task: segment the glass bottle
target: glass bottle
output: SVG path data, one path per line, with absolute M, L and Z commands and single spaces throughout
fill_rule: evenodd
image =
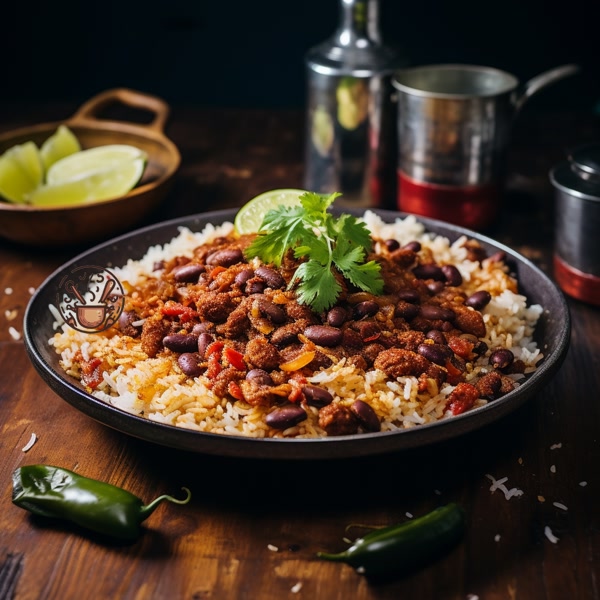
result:
M 343 196 L 336 200 L 336 205 L 391 208 L 395 206 L 396 120 L 391 78 L 394 69 L 404 66 L 400 51 L 382 43 L 379 21 L 379 0 L 340 0 L 340 20 L 338 28 L 332 37 L 309 50 L 306 57 L 308 87 L 304 186 L 308 190 L 323 193 L 341 192 Z

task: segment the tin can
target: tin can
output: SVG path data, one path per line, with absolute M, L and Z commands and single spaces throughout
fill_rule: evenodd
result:
M 555 189 L 555 210 L 554 275 L 557 282 L 563 291 L 571 297 L 596 305 L 600 305 L 600 142 L 581 146 L 575 149 L 568 155 L 568 159 L 550 171 L 550 180 Z

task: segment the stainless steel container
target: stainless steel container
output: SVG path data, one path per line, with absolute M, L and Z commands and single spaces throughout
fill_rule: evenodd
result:
M 309 51 L 306 56 L 307 82 L 308 88 L 304 187 L 309 190 L 323 193 L 342 192 L 336 204 L 350 206 L 394 207 L 395 201 L 396 120 L 392 94 L 391 77 L 394 69 L 404 66 L 399 52 L 382 43 L 379 22 L 379 0 L 340 0 L 340 21 L 338 29 L 332 37 Z
M 445 64 L 402 69 L 394 74 L 393 84 L 396 89 L 398 108 L 398 133 L 400 144 L 398 159 L 398 206 L 400 210 L 440 219 L 475 229 L 483 228 L 492 223 L 500 210 L 509 141 L 514 117 L 527 99 L 544 87 L 578 71 L 576 65 L 566 65 L 553 69 L 530 80 L 521 88 L 516 77 L 504 71 L 486 66 Z
M 600 306 L 600 142 L 579 147 L 570 153 L 568 160 L 555 167 L 550 174 L 550 179 L 555 189 L 555 227 L 554 272 L 556 280 L 565 293 L 577 299 Z

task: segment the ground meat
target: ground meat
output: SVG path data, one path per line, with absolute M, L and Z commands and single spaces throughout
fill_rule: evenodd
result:
M 242 380 L 239 385 L 244 396 L 244 400 L 249 404 L 253 406 L 270 406 L 285 399 L 292 389 L 291 385 L 285 384 L 274 387 L 263 385 L 254 381 Z
M 217 332 L 230 339 L 244 336 L 248 331 L 250 327 L 250 322 L 248 318 L 248 311 L 249 309 L 246 302 L 243 302 L 229 314 L 225 323 L 218 326 L 217 328 Z
M 480 378 L 475 384 L 481 398 L 492 400 L 498 397 L 502 383 L 502 376 L 496 371 L 492 371 Z
M 447 400 L 446 409 L 450 411 L 453 415 L 461 414 L 471 408 L 479 397 L 479 392 L 476 387 L 470 384 L 462 382 L 458 384 L 455 388 L 449 395 Z
M 422 373 L 426 372 L 431 364 L 428 360 L 419 354 L 411 351 L 398 348 L 393 348 L 381 352 L 374 361 L 374 367 L 384 372 L 389 376 L 395 378 L 408 375 L 418 376 Z
M 500 390 L 500 395 L 504 395 L 512 391 L 515 387 L 515 382 L 509 377 L 503 375 L 502 378 L 502 384 Z
M 162 350 L 163 346 L 162 340 L 168 332 L 170 328 L 170 323 L 159 316 L 147 318 L 143 325 L 141 336 L 141 345 L 142 351 L 146 353 L 149 358 L 153 358 Z
M 301 320 L 308 321 L 310 324 L 314 324 L 318 322 L 318 318 L 312 310 L 306 306 L 299 304 L 297 301 L 293 300 L 285 303 L 285 308 L 287 315 L 291 320 L 296 321 Z
M 364 347 L 360 354 L 362 355 L 366 362 L 369 366 L 373 365 L 374 361 L 378 358 L 385 349 L 385 347 L 378 343 L 371 343 Z
M 358 419 L 351 409 L 337 402 L 333 402 L 319 410 L 319 417 L 318 422 L 320 427 L 324 429 L 329 436 L 352 435 L 358 432 L 360 423 Z
M 364 343 L 361 336 L 358 332 L 348 328 L 343 330 L 342 347 L 348 350 L 348 354 L 354 354 L 354 351 L 359 350 L 364 346 Z
M 271 336 L 271 343 L 280 348 L 293 344 L 298 342 L 298 334 L 303 332 L 306 327 L 311 323 L 303 318 L 298 321 L 284 325 L 276 329 Z
M 419 377 L 418 382 L 418 389 L 421 394 L 428 389 L 428 380 L 430 379 L 434 381 L 438 391 L 447 378 L 447 371 L 443 368 L 431 362 L 426 372 L 422 373 Z
M 423 332 L 419 331 L 408 330 L 395 334 L 394 339 L 394 345 L 400 348 L 416 352 L 419 345 L 425 341 L 425 335 Z
M 306 366 L 313 371 L 317 371 L 322 368 L 325 369 L 330 367 L 333 363 L 332 359 L 329 356 L 318 350 L 316 350 L 314 359 Z M 328 353 L 336 355 L 336 353 L 329 349 Z
M 225 322 L 229 315 L 237 306 L 231 295 L 227 293 L 206 292 L 197 295 L 196 303 L 197 311 L 201 318 L 217 323 Z
M 244 360 L 255 368 L 260 368 L 269 371 L 276 369 L 283 361 L 278 349 L 264 338 L 257 337 L 249 341 L 245 351 Z
M 224 397 L 228 395 L 229 385 L 232 382 L 238 382 L 245 378 L 245 372 L 231 367 L 227 367 L 220 372 L 213 380 L 213 392 L 220 397 Z

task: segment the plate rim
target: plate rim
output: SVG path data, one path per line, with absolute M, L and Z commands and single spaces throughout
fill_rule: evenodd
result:
M 558 301 L 563 324 L 557 346 L 547 362 L 545 357 L 537 370 L 527 377 L 525 394 L 519 388 L 492 402 L 452 418 L 403 430 L 330 437 L 301 439 L 293 438 L 258 438 L 198 431 L 149 420 L 102 401 L 85 391 L 76 380 L 57 370 L 46 361 L 44 353 L 38 347 L 33 330 L 35 310 L 41 310 L 40 305 L 51 283 L 70 267 L 83 261 L 88 257 L 159 232 L 164 232 L 181 227 L 192 228 L 196 222 L 202 229 L 207 223 L 218 224 L 228 221 L 233 222 L 237 209 L 225 209 L 182 216 L 136 229 L 91 247 L 57 267 L 38 287 L 27 304 L 23 322 L 23 337 L 27 353 L 34 367 L 48 386 L 63 400 L 84 414 L 102 424 L 127 435 L 174 449 L 223 456 L 266 459 L 306 459 L 345 458 L 387 453 L 430 445 L 460 436 L 495 422 L 515 410 L 540 390 L 558 369 L 566 356 L 570 342 L 571 324 L 570 311 L 565 297 L 554 281 L 530 260 L 516 251 L 486 235 L 443 221 L 396 211 L 370 208 L 350 209 L 344 207 L 342 211 L 360 215 L 369 210 L 388 220 L 413 216 L 435 235 L 455 235 L 455 239 L 463 235 L 476 239 L 506 254 L 531 271 L 553 290 L 553 300 Z M 167 243 L 173 235 L 162 241 L 148 242 L 139 258 L 153 245 Z M 50 355 L 51 346 L 47 344 L 46 355 Z M 444 233 L 431 230 L 436 228 L 443 229 Z M 121 265 L 105 265 L 109 268 Z

